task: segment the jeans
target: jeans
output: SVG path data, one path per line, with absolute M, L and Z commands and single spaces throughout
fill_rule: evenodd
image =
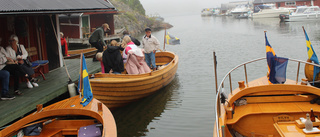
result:
M 62 55 L 65 56 L 66 56 L 65 53 L 65 45 L 62 45 L 61 47 Z
M 155 68 L 156 67 L 155 58 L 155 53 L 151 52 L 152 53 L 145 53 L 145 58 L 147 65 L 151 68 Z M 152 63 L 152 67 L 151 65 Z
M 99 52 L 103 52 L 103 44 L 100 42 L 94 42 L 90 43 L 90 44 L 97 49 L 97 51 L 93 58 L 93 60 L 96 60 L 96 54 Z
M 2 82 L 2 90 L 1 95 L 3 96 L 7 94 L 8 94 L 9 88 L 9 83 L 10 73 L 8 71 L 4 70 L 0 70 L 0 78 Z
M 122 74 L 119 72 L 111 72 L 114 74 Z
M 21 68 L 22 67 L 16 64 L 9 64 L 11 65 L 7 65 L 1 70 L 5 70 L 9 71 L 10 75 L 12 75 L 14 78 L 14 91 L 18 90 L 19 88 L 19 79 L 22 75 L 24 78 L 27 73 Z M 30 76 L 26 77 L 30 80 L 31 80 L 31 77 Z

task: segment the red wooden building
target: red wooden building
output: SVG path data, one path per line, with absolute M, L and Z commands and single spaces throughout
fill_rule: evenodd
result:
M 49 65 L 46 67 L 44 72 L 46 73 L 56 68 L 63 66 L 62 56 L 61 52 L 60 35 L 59 15 L 64 14 L 71 14 L 80 13 L 85 15 L 89 15 L 93 14 L 92 18 L 97 18 L 101 17 L 105 13 L 115 12 L 117 11 L 113 5 L 107 0 L 69 0 L 65 1 L 51 0 L 0 0 L 0 36 L 2 39 L 1 47 L 2 45 L 4 47 L 8 45 L 8 39 L 12 34 L 16 34 L 19 38 L 19 43 L 24 45 L 27 49 L 30 47 L 36 47 L 37 51 L 37 56 L 33 56 L 31 60 L 49 60 Z M 113 27 L 113 16 L 110 15 L 106 21 Z M 91 26 L 95 26 L 103 23 L 97 22 L 90 22 Z M 110 33 L 112 34 L 112 30 Z
M 102 13 L 87 13 L 71 14 L 67 14 L 59 15 L 60 25 L 60 31 L 64 33 L 65 37 L 72 38 L 85 38 L 89 36 L 86 36 L 96 28 L 101 26 L 104 23 L 108 23 L 110 30 L 107 32 L 109 36 L 114 34 L 114 19 L 113 15 L 117 13 L 117 10 L 111 11 Z
M 288 7 L 305 6 L 309 6 L 313 5 L 316 6 L 320 6 L 320 0 L 254 0 L 253 5 L 254 3 L 254 6 L 258 5 L 267 4 L 275 4 L 277 8 L 282 7 Z

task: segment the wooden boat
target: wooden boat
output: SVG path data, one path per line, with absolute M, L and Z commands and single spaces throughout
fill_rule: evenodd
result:
M 43 126 L 42 130 L 39 136 L 35 137 L 63 137 L 69 135 L 78 135 L 80 127 L 91 125 L 98 124 L 102 125 L 100 133 L 102 137 L 117 137 L 117 131 L 115 121 L 113 116 L 109 109 L 102 103 L 96 99 L 92 99 L 92 100 L 87 106 L 83 107 L 80 103 L 81 99 L 77 96 L 76 96 L 56 103 L 42 109 L 42 105 L 37 105 L 37 111 L 25 117 L 0 131 L 0 137 L 11 137 L 16 134 L 22 129 L 31 125 L 39 123 Z
M 68 55 L 70 56 L 64 56 L 64 59 L 69 59 L 80 58 L 81 53 L 83 53 L 86 58 L 92 58 L 95 54 L 97 51 L 98 50 L 94 47 L 92 48 L 83 49 L 73 50 L 68 50 Z
M 156 65 L 161 66 L 159 70 L 153 71 L 149 73 L 143 74 L 134 75 L 124 74 L 106 74 L 98 73 L 94 75 L 94 79 L 90 79 L 90 83 L 92 88 L 94 98 L 96 98 L 105 104 L 109 108 L 111 109 L 123 106 L 127 104 L 140 99 L 147 96 L 164 87 L 168 84 L 174 79 L 178 66 L 178 56 L 171 52 L 156 52 Z
M 319 126 L 320 121 L 316 120 L 312 125 L 317 126 L 312 130 L 313 134 L 304 131 L 304 125 L 299 118 L 303 117 L 306 118 L 306 114 L 310 112 L 311 108 L 313 109 L 315 116 L 319 116 L 320 112 L 320 107 L 317 103 L 313 104 L 320 95 L 320 89 L 309 84 L 306 78 L 298 81 L 300 73 L 299 71 L 301 62 L 302 63 L 311 65 L 320 66 L 315 64 L 299 60 L 289 59 L 290 63 L 293 62 L 298 64 L 298 69 L 294 68 L 288 68 L 287 72 L 291 72 L 294 73 L 288 76 L 295 78 L 295 80 L 287 79 L 284 84 L 269 84 L 268 80 L 264 72 L 260 72 L 260 70 L 255 69 L 255 72 L 251 71 L 247 75 L 247 67 L 261 60 L 266 61 L 264 57 L 241 64 L 234 68 L 226 74 L 216 92 L 215 109 L 216 109 L 215 116 L 214 137 L 230 137 L 235 136 L 240 137 L 244 136 L 267 137 L 281 137 L 320 136 Z M 241 72 L 239 71 L 233 71 L 243 67 L 244 67 L 243 81 L 238 81 L 239 87 L 232 89 L 232 83 L 231 72 Z M 262 74 L 262 77 L 248 82 L 248 78 L 257 77 L 257 73 Z M 264 66 L 267 63 L 263 63 Z M 256 65 L 254 68 L 258 68 Z

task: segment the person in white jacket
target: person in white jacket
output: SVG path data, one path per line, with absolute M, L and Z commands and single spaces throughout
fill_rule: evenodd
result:
M 8 60 L 10 60 L 17 61 L 18 63 L 21 67 L 28 75 L 32 77 L 31 79 L 27 79 L 27 87 L 29 88 L 38 87 L 39 85 L 37 84 L 38 80 L 39 79 L 34 78 L 34 73 L 35 75 L 34 69 L 33 71 L 32 66 L 29 66 L 26 62 L 28 55 L 28 53 L 23 45 L 18 43 L 19 41 L 17 36 L 15 35 L 11 35 L 9 41 L 10 45 L 6 47 L 5 52 L 5 54 Z

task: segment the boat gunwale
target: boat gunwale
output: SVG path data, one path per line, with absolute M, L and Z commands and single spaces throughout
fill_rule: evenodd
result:
M 246 65 L 252 63 L 257 62 L 261 60 L 268 59 L 265 57 L 261 57 L 263 58 L 259 58 L 248 61 L 239 65 L 238 65 L 229 71 L 223 78 L 220 83 L 218 88 L 216 92 L 215 103 L 214 108 L 215 106 L 215 125 L 214 127 L 217 132 L 216 131 L 216 136 L 219 137 L 220 137 L 220 132 L 222 133 L 221 129 L 220 128 L 220 124 L 219 126 L 221 114 L 220 113 L 220 109 L 225 109 L 220 107 L 223 105 L 220 101 L 220 95 L 222 92 L 224 83 L 226 79 L 233 71 L 238 69 L 238 68 Z M 308 62 L 300 60 L 288 58 L 288 61 L 292 61 L 297 62 L 299 63 L 299 69 L 301 65 L 300 63 L 304 63 L 307 64 L 315 66 L 320 67 L 320 65 L 318 64 Z M 245 78 L 246 76 L 246 80 L 247 78 L 247 74 L 246 74 Z M 271 85 L 266 85 L 269 86 L 273 86 Z M 231 92 L 230 94 L 232 94 L 232 89 Z M 280 85 L 278 86 L 282 86 L 284 85 Z M 295 82 L 298 82 L 298 78 L 297 81 Z M 299 70 L 300 69 L 296 70 L 299 71 Z M 231 78 L 230 81 L 231 83 Z M 264 86 L 266 86 L 265 84 Z M 219 108 L 218 106 L 219 104 Z M 219 110 L 219 114 L 218 112 Z
M 88 108 L 88 106 L 84 107 L 83 108 L 79 101 L 78 105 L 74 107 L 64 108 L 56 108 L 53 106 L 62 105 L 68 101 L 73 98 L 79 98 L 79 96 L 74 96 L 76 97 L 69 98 L 53 104 L 48 106 L 44 108 L 40 111 L 38 112 L 36 111 L 19 120 L 11 125 L 0 131 L 0 136 L 1 136 L 5 135 L 2 133 L 6 132 L 10 132 L 5 134 L 6 135 L 10 135 L 15 132 L 16 132 L 21 129 L 25 125 L 35 122 L 39 120 L 48 118 L 53 117 L 60 117 L 73 115 L 76 116 L 87 116 L 97 120 L 102 124 L 103 124 L 102 137 L 109 135 L 117 136 L 116 131 L 116 127 L 114 127 L 115 129 L 111 127 L 107 126 L 109 122 L 113 125 L 115 126 L 115 121 L 113 116 L 110 110 L 104 105 L 102 105 L 102 111 L 98 111 L 98 106 L 97 104 L 95 105 L 91 103 L 102 103 L 102 102 L 94 98 L 91 101 L 88 105 L 92 105 Z M 115 132 L 109 134 L 108 130 L 109 131 L 113 131 L 114 129 Z M 82 108 L 77 107 L 77 106 L 81 106 Z
M 90 79 L 90 82 L 101 83 L 107 83 L 105 82 L 112 83 L 125 83 L 130 82 L 143 81 L 156 77 L 161 76 L 167 73 L 168 72 L 178 64 L 178 60 L 179 60 L 178 56 L 174 53 L 173 52 L 166 51 L 161 53 L 165 53 L 166 52 L 171 54 L 174 55 L 174 58 L 162 69 L 154 71 L 148 72 L 150 73 L 138 74 L 110 74 L 106 73 L 102 74 L 101 72 L 101 74 L 106 76 L 104 77 L 99 77 L 92 79 Z M 104 81 L 101 81 L 97 79 L 104 79 Z M 109 78 L 113 80 L 107 81 L 107 80 Z M 112 77 L 107 77 L 107 76 L 111 76 Z M 115 80 L 115 79 L 119 79 L 120 80 Z

